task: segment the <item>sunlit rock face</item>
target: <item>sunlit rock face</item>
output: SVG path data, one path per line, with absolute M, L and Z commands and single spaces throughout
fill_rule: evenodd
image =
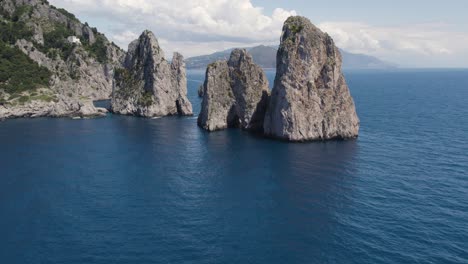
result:
M 173 115 L 192 115 L 192 106 L 187 97 L 187 85 L 185 65 L 182 55 L 175 52 L 171 63 L 166 60 L 157 40 L 153 33 L 149 31 L 144 31 L 139 38 L 131 43 L 128 49 L 123 68 L 115 70 L 115 85 L 113 90 L 112 103 L 112 111 L 119 114 L 140 116 L 145 117 L 155 117 Z
M 341 69 L 342 65 L 342 57 L 331 37 L 313 25 L 306 17 L 289 17 L 285 23 L 283 28 L 280 45 L 277 56 L 277 70 L 274 84 L 264 122 L 264 133 L 268 136 L 290 141 L 300 141 L 354 138 L 358 136 L 360 122 L 355 110 L 355 106 Z
M 209 131 L 221 130 L 230 127 L 238 127 L 242 129 L 257 132 L 263 131 L 263 123 L 268 100 L 268 82 L 265 73 L 259 66 L 254 63 L 251 55 L 244 49 L 236 49 L 231 53 L 229 61 L 219 61 L 211 64 L 207 67 L 205 82 L 201 94 L 203 95 L 202 108 L 198 120 L 198 125 L 203 128 Z

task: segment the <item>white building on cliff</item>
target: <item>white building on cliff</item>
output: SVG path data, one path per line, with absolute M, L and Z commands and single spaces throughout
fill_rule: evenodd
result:
M 81 44 L 81 42 L 79 38 L 75 36 L 69 36 L 67 39 L 68 42 L 72 44 L 82 45 Z

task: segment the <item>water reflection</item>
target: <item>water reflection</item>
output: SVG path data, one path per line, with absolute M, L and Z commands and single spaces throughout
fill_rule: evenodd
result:
M 318 244 L 319 239 L 329 239 L 333 241 L 334 210 L 346 207 L 346 192 L 352 191 L 347 182 L 352 180 L 354 171 L 353 162 L 357 149 L 357 141 L 346 141 L 323 143 L 299 144 L 291 144 L 255 137 L 243 131 L 232 129 L 213 133 L 207 133 L 201 130 L 191 133 L 197 137 L 193 139 L 196 145 L 187 160 L 180 156 L 182 171 L 180 176 L 167 178 L 168 184 L 179 199 L 171 200 L 171 213 L 177 215 L 175 220 L 180 228 L 181 239 L 191 246 L 198 245 L 193 255 L 211 255 L 215 259 L 236 260 L 236 251 L 241 250 L 245 252 L 263 250 L 260 255 L 268 259 L 258 261 L 270 261 L 295 256 L 303 260 L 312 255 L 317 256 L 324 248 L 310 248 L 311 243 Z M 259 245 L 277 240 L 284 240 L 277 244 L 273 243 L 273 248 L 264 248 Z M 295 250 L 306 251 L 310 254 L 289 254 Z M 191 230 L 192 236 L 184 235 Z

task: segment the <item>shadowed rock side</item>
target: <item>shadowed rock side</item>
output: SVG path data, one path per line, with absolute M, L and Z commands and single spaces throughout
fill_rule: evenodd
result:
M 353 138 L 358 136 L 359 128 L 359 120 L 356 113 L 354 103 L 341 70 L 342 60 L 340 53 L 330 36 L 324 33 L 314 26 L 306 17 L 289 17 L 285 23 L 277 56 L 277 71 L 274 85 L 264 123 L 264 133 L 268 136 L 291 141 L 299 141 L 337 139 Z
M 246 130 L 258 132 L 263 132 L 263 122 L 266 109 L 268 102 L 268 82 L 264 72 L 259 66 L 254 63 L 252 57 L 243 49 L 236 49 L 231 54 L 229 61 L 219 61 L 211 64 L 207 67 L 205 82 L 203 88 L 203 98 L 201 111 L 198 120 L 198 125 L 203 128 L 209 131 L 221 130 L 230 127 L 239 127 Z
M 197 92 L 199 97 L 202 98 L 204 93 L 204 85 L 200 85 Z
M 129 46 L 123 69 L 117 69 L 115 73 L 115 83 L 111 105 L 114 113 L 147 117 L 152 117 L 174 115 L 192 115 L 192 106 L 187 97 L 187 84 L 185 66 L 182 55 L 175 53 L 171 64 L 167 62 L 155 36 L 151 31 L 144 31 L 138 40 L 133 41 Z
M 244 49 L 237 49 L 232 52 L 228 63 L 231 82 L 231 86 L 235 99 L 236 103 L 235 107 L 241 128 L 243 129 L 255 131 L 263 131 L 263 125 L 266 109 L 268 105 L 268 81 L 266 76 L 261 67 L 254 63 L 252 56 Z

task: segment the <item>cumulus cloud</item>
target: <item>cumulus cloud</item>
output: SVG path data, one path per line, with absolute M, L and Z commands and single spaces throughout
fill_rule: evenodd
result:
M 290 16 L 298 13 L 293 10 L 286 10 L 279 7 L 267 15 L 262 7 L 254 6 L 250 0 L 57 0 L 48 0 L 53 4 L 67 9 L 98 28 L 119 45 L 124 48 L 145 29 L 153 30 L 167 54 L 177 50 L 187 57 L 209 53 L 233 47 L 246 47 L 261 44 L 278 44 L 283 22 Z M 468 62 L 468 33 L 451 31 L 450 25 L 435 24 L 410 25 L 387 27 L 375 26 L 364 23 L 350 22 L 321 22 L 318 26 L 333 37 L 338 46 L 348 51 L 373 55 L 404 66 L 456 65 L 463 61 L 465 67 Z
M 129 43 L 138 38 L 138 34 L 137 34 L 134 32 L 127 30 L 125 30 L 125 31 L 114 34 L 113 33 L 113 38 L 115 42 L 120 43 Z
M 370 54 L 392 61 L 400 62 L 405 66 L 415 66 L 415 62 L 421 64 L 421 61 L 447 61 L 456 60 L 457 57 L 466 56 L 466 50 L 468 46 L 468 34 L 464 32 L 457 32 L 452 30 L 450 25 L 442 24 L 423 24 L 387 27 L 380 27 L 369 25 L 364 23 L 348 22 L 325 22 L 318 25 L 322 30 L 330 34 L 334 39 L 336 44 L 340 47 L 350 52 Z
M 268 16 L 261 7 L 255 7 L 250 0 L 157 0 L 52 0 L 51 2 L 83 15 L 87 18 L 99 17 L 108 21 L 108 28 L 101 29 L 106 33 L 118 44 L 124 47 L 138 34 L 145 29 L 150 29 L 160 38 L 166 40 L 161 43 L 186 43 L 204 43 L 205 48 L 218 50 L 230 44 L 239 45 L 247 45 L 251 43 L 275 43 L 279 39 L 283 22 L 291 15 L 296 15 L 296 11 L 277 8 Z M 195 55 L 192 49 L 183 51 L 189 55 Z M 167 45 L 170 51 L 174 48 Z

